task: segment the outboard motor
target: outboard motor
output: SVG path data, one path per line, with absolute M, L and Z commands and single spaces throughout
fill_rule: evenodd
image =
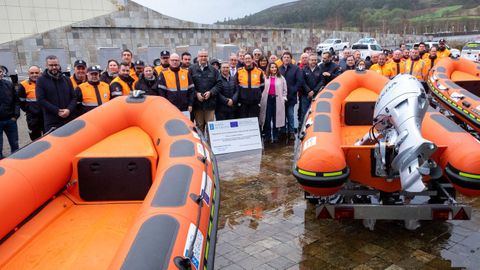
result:
M 425 91 L 420 82 L 415 77 L 405 74 L 396 76 L 393 80 L 388 83 L 382 91 L 376 103 L 374 112 L 373 127 L 377 132 L 370 132 L 356 145 L 361 145 L 373 140 L 376 144 L 375 152 L 376 166 L 376 174 L 380 176 L 391 177 L 392 173 L 387 171 L 391 168 L 400 178 L 402 189 L 408 192 L 420 192 L 424 190 L 425 186 L 422 180 L 423 176 L 429 175 L 435 178 L 440 176 L 441 172 L 438 166 L 429 158 L 437 149 L 436 145 L 422 137 L 421 132 L 421 128 L 422 122 L 429 105 Z M 393 153 L 387 155 L 387 148 L 393 148 Z

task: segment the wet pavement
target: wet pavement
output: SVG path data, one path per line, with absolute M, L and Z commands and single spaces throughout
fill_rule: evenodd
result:
M 267 145 L 265 150 L 217 156 L 221 180 L 221 205 L 215 268 L 220 269 L 388 269 L 448 269 L 455 268 L 480 269 L 480 199 L 461 199 L 474 207 L 471 221 L 423 222 L 421 227 L 415 231 L 407 231 L 401 222 L 378 221 L 373 232 L 363 227 L 361 221 L 347 221 L 319 220 L 315 218 L 315 207 L 303 200 L 303 192 L 291 173 L 293 154 L 293 145 Z M 29 142 L 24 115 L 19 119 L 20 147 Z M 4 137 L 4 154 L 9 155 L 8 143 Z
M 373 232 L 362 226 L 362 221 L 347 221 L 319 220 L 315 218 L 315 207 L 303 199 L 303 192 L 291 173 L 293 154 L 293 145 L 281 145 L 267 145 L 264 151 L 241 153 L 217 156 L 221 180 L 221 204 L 215 269 L 402 269 L 478 269 L 480 265 L 480 199 L 459 198 L 474 207 L 471 221 L 423 222 L 421 227 L 413 232 L 404 229 L 403 222 L 387 221 L 378 221 Z

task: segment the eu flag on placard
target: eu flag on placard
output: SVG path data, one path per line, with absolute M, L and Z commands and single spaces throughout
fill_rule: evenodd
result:
M 210 123 L 212 124 L 209 124 L 209 128 L 210 130 L 214 130 L 215 128 L 214 124 Z
M 231 123 L 230 121 L 230 126 L 231 128 L 238 127 L 238 122 L 236 121 L 232 121 Z

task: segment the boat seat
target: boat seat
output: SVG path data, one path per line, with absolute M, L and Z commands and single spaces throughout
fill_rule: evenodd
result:
M 151 139 L 144 131 L 137 127 L 130 127 L 106 138 L 77 155 L 73 162 L 73 166 L 78 178 L 79 196 L 85 201 L 103 201 L 144 200 L 144 199 L 152 184 L 152 179 L 155 174 L 156 165 L 158 156 Z
M 373 117 L 376 100 L 378 95 L 370 90 L 364 88 L 360 88 L 351 92 L 344 101 L 342 109 L 343 115 L 343 124 L 350 126 L 365 126 L 363 125 L 371 126 L 373 122 Z

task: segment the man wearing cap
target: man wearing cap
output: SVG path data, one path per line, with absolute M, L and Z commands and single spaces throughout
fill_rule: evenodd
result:
M 142 73 L 143 73 L 145 65 L 144 61 L 140 60 L 138 60 L 134 62 L 135 75 L 130 75 L 134 80 L 134 82 L 138 81 L 139 78 Z
M 451 53 L 447 47 L 446 49 L 446 43 L 445 39 L 440 39 L 439 42 L 437 53 L 437 57 L 439 60 L 446 57 L 451 57 Z
M 160 73 L 159 78 L 159 82 L 158 86 L 160 95 L 167 99 L 181 111 L 187 111 L 191 113 L 194 99 L 194 88 L 192 80 L 189 74 L 187 69 L 180 68 L 180 58 L 178 54 L 174 53 L 170 56 L 169 62 L 171 63 L 167 69 Z
M 75 94 L 77 98 L 79 113 L 80 115 L 93 109 L 97 107 L 110 100 L 110 92 L 109 85 L 104 82 L 100 81 L 100 69 L 96 66 L 92 66 L 87 69 L 87 82 L 80 84 L 75 90 Z
M 195 120 L 198 127 L 199 127 L 203 132 L 208 121 L 213 121 L 217 95 L 221 86 L 221 78 L 218 70 L 209 65 L 208 58 L 208 51 L 203 49 L 198 52 L 197 58 L 199 63 L 192 65 L 189 69 L 189 74 L 191 75 L 194 86 L 194 107 L 193 111 L 195 116 Z
M 85 61 L 81 60 L 76 60 L 74 64 L 74 74 L 70 77 L 71 83 L 72 81 L 73 88 L 75 88 L 80 84 L 84 82 L 86 82 L 87 78 L 86 77 L 86 69 L 87 65 Z
M 58 58 L 54 54 L 46 57 L 46 69 L 37 81 L 35 90 L 38 103 L 42 109 L 44 121 L 44 132 L 49 132 L 50 130 L 58 128 L 67 123 L 73 118 L 72 115 L 74 114 L 76 105 L 76 99 L 71 81 L 60 72 L 60 66 Z
M 120 67 L 118 75 L 110 84 L 110 97 L 113 98 L 124 95 L 125 96 L 130 94 L 134 81 L 134 80 L 130 75 L 129 63 L 123 62 L 120 65 Z
M 38 66 L 32 65 L 28 70 L 28 79 L 21 82 L 18 90 L 18 94 L 20 101 L 20 107 L 26 114 L 26 119 L 29 132 L 30 139 L 33 141 L 42 136 L 44 126 L 43 121 L 43 117 L 41 109 L 38 104 L 35 92 L 36 82 L 41 74 L 41 70 Z
M 129 67 L 129 74 L 133 79 L 136 75 L 136 74 L 133 62 L 133 53 L 128 49 L 126 49 L 122 51 L 122 62 L 127 63 Z
M 166 50 L 162 50 L 160 54 L 160 66 L 156 66 L 155 69 L 155 70 L 158 76 L 162 71 L 163 71 L 168 69 L 169 65 L 170 52 Z

